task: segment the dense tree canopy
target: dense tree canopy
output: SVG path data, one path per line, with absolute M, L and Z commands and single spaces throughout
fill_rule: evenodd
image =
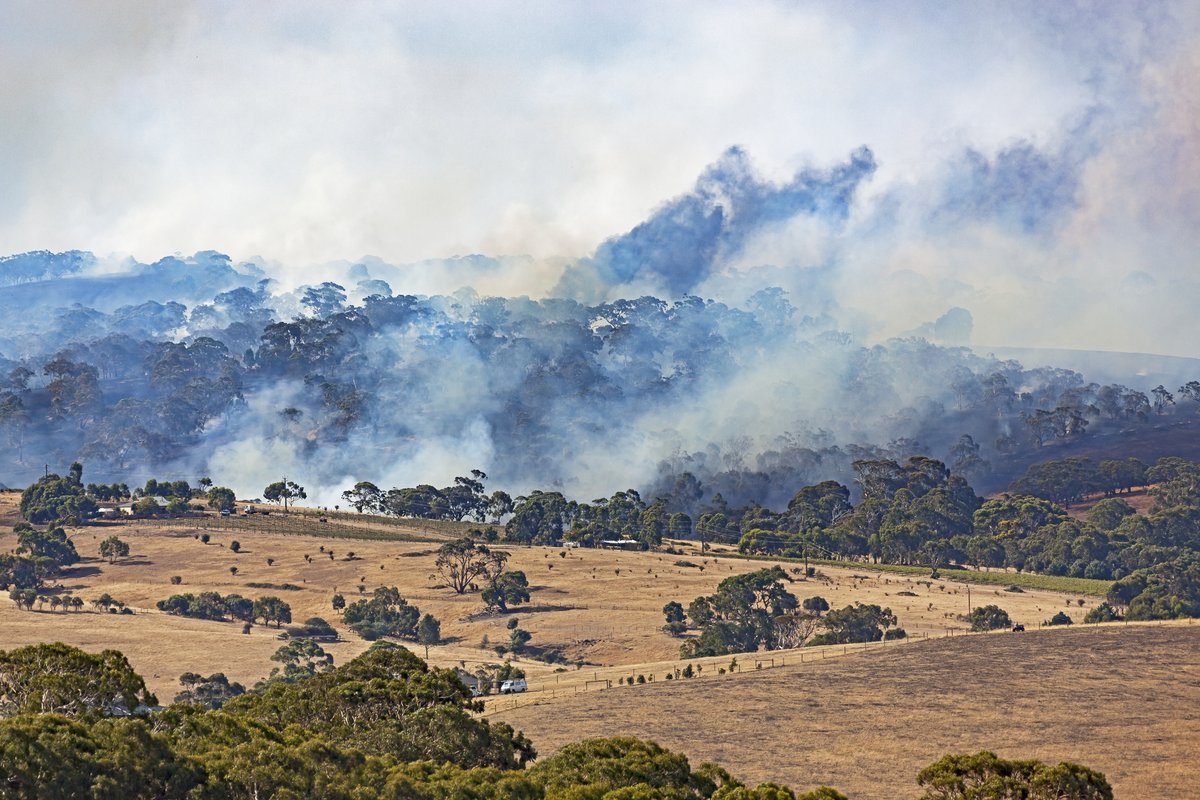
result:
M 526 769 L 536 753 L 531 742 L 507 725 L 472 716 L 477 703 L 453 670 L 434 669 L 402 647 L 378 645 L 338 668 L 297 669 L 291 680 L 268 680 L 249 692 L 219 673 L 206 677 L 186 672 L 176 705 L 139 717 L 112 716 L 155 701 L 121 655 L 111 650 L 95 656 L 58 643 L 0 653 L 0 757 L 5 781 L 0 793 L 15 800 L 227 800 L 244 797 L 325 798 L 332 800 L 612 800 L 616 798 L 659 800 L 846 800 L 839 792 L 824 786 L 799 795 L 779 784 L 744 785 L 719 766 L 707 763 L 693 768 L 686 757 L 649 742 L 627 737 L 572 742 Z M 1112 792 L 1102 774 L 1078 765 L 1002 760 L 989 753 L 946 756 L 920 773 L 927 799 L 984 800 L 1019 797 L 1065 800 L 1111 800 Z M 315 654 L 295 648 L 279 660 L 296 665 Z

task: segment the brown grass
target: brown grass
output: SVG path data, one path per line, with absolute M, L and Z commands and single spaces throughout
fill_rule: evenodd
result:
M 341 664 L 368 646 L 342 626 L 328 603 L 335 590 L 352 599 L 380 585 L 396 585 L 410 601 L 441 619 L 446 644 L 430 649 L 433 664 L 474 666 L 502 659 L 477 645 L 485 634 L 493 644 L 507 642 L 510 617 L 533 634 L 533 644 L 556 647 L 582 670 L 518 658 L 536 692 L 500 701 L 498 715 L 526 729 L 544 753 L 579 736 L 636 732 L 700 758 L 715 759 L 750 780 L 780 780 L 800 787 L 826 781 L 862 797 L 896 796 L 890 786 L 910 787 L 915 770 L 947 751 L 995 748 L 1005 755 L 1076 759 L 1105 771 L 1122 786 L 1146 786 L 1142 767 L 1112 757 L 1123 736 L 1173 784 L 1181 740 L 1195 744 L 1196 630 L 1160 628 L 994 636 L 876 646 L 881 651 L 841 656 L 839 649 L 800 652 L 739 656 L 742 674 L 716 676 L 729 659 L 708 659 L 698 680 L 665 683 L 665 673 L 679 666 L 677 640 L 661 632 L 663 604 L 711 593 L 720 579 L 777 562 L 714 560 L 711 556 L 509 547 L 512 568 L 524 570 L 534 588 L 532 602 L 509 615 L 487 614 L 477 594 L 456 595 L 442 586 L 433 565 L 437 543 L 335 539 L 243 531 L 214 533 L 208 546 L 195 539 L 195 524 L 153 525 L 126 523 L 69 530 L 84 561 L 61 576 L 60 588 L 89 600 L 107 592 L 138 610 L 135 616 L 19 610 L 0 597 L 0 650 L 42 641 L 64 641 L 90 650 L 121 649 L 163 702 L 173 699 L 181 672 L 222 672 L 248 685 L 269 673 L 278 642 L 274 628 L 257 627 L 244 636 L 239 624 L 181 619 L 156 612 L 155 603 L 176 592 L 216 591 L 254 597 L 275 593 L 291 603 L 295 621 L 320 615 L 342 628 L 346 641 L 328 647 Z M 889 605 L 915 639 L 964 631 L 965 585 L 847 567 L 821 566 L 819 578 L 790 585 L 800 598 L 821 594 L 835 607 L 858 601 Z M 1032 590 L 1019 594 L 972 586 L 972 604 L 996 603 L 1031 628 L 1061 609 L 1078 618 L 1098 600 Z M 110 565 L 98 557 L 98 543 L 112 532 L 131 544 L 131 558 Z M 16 494 L 0 494 L 0 522 L 7 530 L 15 520 Z M 620 677 L 656 675 L 655 684 L 631 688 L 616 686 Z M 252 589 L 249 582 L 300 585 L 298 592 Z M 553 694 L 555 704 L 509 709 L 506 703 L 534 703 Z M 14 535 L 0 532 L 0 552 L 15 547 Z M 754 672 L 755 663 L 773 658 L 779 668 Z M 599 684 L 610 680 L 614 689 L 573 696 Z M 1191 683 L 1163 684 L 1172 669 Z M 1120 722 L 1119 712 L 1132 714 L 1139 728 Z M 1167 667 L 1173 652 L 1190 662 Z M 235 537 L 243 545 L 241 554 L 228 549 Z M 170 585 L 171 575 L 183 576 L 182 586 Z M 761 734 L 760 718 L 775 727 Z M 1088 725 L 1070 728 L 1085 713 Z
M 211 662 L 235 680 L 252 681 L 269 673 L 273 631 L 257 628 L 254 636 L 244 637 L 235 623 L 182 621 L 157 612 L 156 603 L 174 593 L 209 591 L 247 596 L 279 595 L 291 605 L 294 621 L 320 615 L 340 627 L 329 598 L 338 591 L 352 603 L 361 584 L 368 593 L 379 585 L 397 586 L 410 601 L 439 618 L 447 644 L 431 649 L 430 660 L 441 665 L 461 664 L 472 668 L 501 658 L 477 647 L 485 634 L 493 645 L 508 642 L 507 621 L 514 616 L 533 634 L 533 645 L 559 647 L 567 659 L 595 665 L 638 664 L 676 659 L 680 641 L 662 633 L 662 607 L 669 599 L 687 603 L 698 595 L 711 593 L 721 579 L 776 562 L 716 560 L 699 556 L 510 546 L 511 567 L 525 571 L 533 587 L 532 602 L 509 615 L 487 614 L 477 593 L 458 595 L 443 587 L 433 567 L 437 543 L 349 540 L 290 535 L 265 535 L 250 531 L 212 532 L 210 545 L 193 538 L 200 530 L 186 522 L 169 526 L 132 522 L 68 530 L 84 560 L 60 579 L 61 588 L 90 600 L 106 592 L 139 611 L 137 617 L 105 618 L 103 628 L 164 698 L 173 697 L 181 672 L 209 670 Z M 967 627 L 956 617 L 967 610 L 966 586 L 938 580 L 926 587 L 919 578 L 848 568 L 822 567 L 820 580 L 795 581 L 790 588 L 800 598 L 821 594 L 835 607 L 858 601 L 889 605 L 912 636 L 935 636 Z M 99 615 L 20 611 L 0 597 L 0 650 L 41 640 L 103 646 L 105 641 L 89 628 Z M 1079 618 L 1097 599 L 1087 597 L 1081 610 L 1072 596 L 1034 591 L 1014 595 L 992 587 L 973 587 L 971 598 L 975 606 L 994 602 L 1031 627 L 1062 609 Z M 131 558 L 110 564 L 98 557 L 99 541 L 114 533 L 131 544 Z M 191 633 L 197 629 L 225 639 L 200 657 Z M 519 661 L 534 680 L 554 676 L 555 667 L 525 658 Z M 339 662 L 367 646 L 343 628 L 349 642 L 335 654 Z M 248 588 L 250 582 L 300 585 L 300 592 Z M 17 495 L 0 493 L 0 516 L 13 513 Z M 12 533 L 0 533 L 0 552 L 16 546 Z M 241 554 L 228 549 L 235 538 L 243 545 Z M 319 553 L 322 546 L 335 552 L 335 561 Z M 172 574 L 184 578 L 181 586 L 170 585 Z M 898 591 L 914 591 L 915 597 L 898 596 Z M 697 567 L 676 566 L 684 558 Z M 351 550 L 358 559 L 344 560 Z
M 991 749 L 1004 757 L 1078 761 L 1106 773 L 1119 798 L 1195 796 L 1192 762 L 1200 747 L 1200 624 L 1106 626 L 957 637 L 894 647 L 879 647 L 857 655 L 755 672 L 650 684 L 571 696 L 496 714 L 530 736 L 545 756 L 567 742 L 594 736 L 632 735 L 652 739 L 699 762 L 714 759 L 745 781 L 780 781 L 800 790 L 827 783 L 860 800 L 917 796 L 915 777 L 919 769 L 947 753 Z

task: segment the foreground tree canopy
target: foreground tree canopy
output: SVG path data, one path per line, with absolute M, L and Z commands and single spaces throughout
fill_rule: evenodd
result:
M 847 800 L 827 786 L 800 794 L 777 784 L 744 785 L 719 766 L 707 763 L 693 769 L 685 756 L 634 738 L 593 739 L 571 744 L 526 769 L 535 752 L 531 742 L 504 723 L 491 723 L 471 716 L 476 705 L 454 671 L 432 668 L 404 648 L 380 644 L 337 669 L 316 670 L 248 692 L 219 674 L 206 678 L 188 672 L 176 704 L 160 710 L 122 655 L 111 650 L 95 656 L 60 643 L 0 652 L 0 796 L 8 800 L 237 800 L 247 798 L 362 800 Z M 1111 800 L 1113 794 L 1103 775 L 1080 765 L 1003 760 L 985 753 L 947 756 L 920 772 L 924 800 L 1006 800 L 1014 798 L 1069 800 Z

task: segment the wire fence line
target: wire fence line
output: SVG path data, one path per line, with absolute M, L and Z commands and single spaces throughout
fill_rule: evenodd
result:
M 289 513 L 259 514 L 250 515 L 207 515 L 190 517 L 137 519 L 131 524 L 158 527 L 187 527 L 206 532 L 248 532 L 275 535 L 298 535 L 328 538 L 402 542 L 439 543 L 445 542 L 445 537 L 430 533 L 399 530 L 382 530 L 370 527 L 344 524 L 335 521 L 311 519 L 306 515 L 293 516 Z
M 585 668 L 558 674 L 539 680 L 528 680 L 528 689 L 523 693 L 484 697 L 483 717 L 487 717 L 499 712 L 530 705 L 549 699 L 618 688 L 631 688 L 667 681 L 718 680 L 740 674 L 811 663 L 873 649 L 889 648 L 930 638 L 925 634 L 908 638 L 784 650 L 752 652 L 631 665 Z M 684 677 L 684 673 L 690 666 L 693 677 Z M 965 635 L 960 631 L 943 635 Z M 639 675 L 645 678 L 644 682 L 636 681 Z
M 621 666 L 606 666 L 556 674 L 553 678 L 527 681 L 529 688 L 523 693 L 484 697 L 484 717 L 558 698 L 617 689 L 630 689 L 663 682 L 668 672 L 672 675 L 670 681 L 719 681 L 739 674 L 820 662 L 828 659 L 946 638 L 1015 635 L 1006 629 L 979 631 L 946 628 L 944 633 L 912 635 L 902 639 L 745 653 Z M 1040 623 L 1028 631 L 1102 628 L 1136 626 L 1193 626 L 1197 621 L 1194 617 L 1175 620 L 1120 621 L 1108 623 L 1094 623 L 1077 626 L 1048 626 Z M 688 665 L 693 667 L 693 678 L 681 677 Z M 638 674 L 646 677 L 645 684 L 636 680 Z

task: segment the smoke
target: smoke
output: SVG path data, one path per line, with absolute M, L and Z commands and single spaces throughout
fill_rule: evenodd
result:
M 1190 3 L 964 7 L 916 3 L 903 18 L 882 19 L 874 3 L 625 6 L 621 7 L 370 7 L 203 5 L 81 7 L 70 25 L 40 4 L 17 4 L 0 40 L 0 100 L 0 252 L 34 251 L 0 263 L 0 431 L 10 443 L 0 480 L 17 485 L 46 463 L 86 457 L 92 478 L 209 473 L 252 497 L 284 468 L 327 504 L 357 478 L 388 484 L 441 483 L 478 466 L 508 490 L 555 486 L 588 497 L 628 486 L 660 488 L 688 470 L 731 498 L 777 503 L 801 481 L 843 475 L 856 454 L 945 453 L 966 434 L 993 460 L 1026 430 L 1022 416 L 1099 396 L 1088 381 L 1129 383 L 1136 391 L 1196 378 L 1193 361 L 1099 363 L 1071 356 L 1070 348 L 1194 356 L 1200 217 L 1200 15 Z M 7 376 L 22 365 L 34 374 L 23 382 Z

